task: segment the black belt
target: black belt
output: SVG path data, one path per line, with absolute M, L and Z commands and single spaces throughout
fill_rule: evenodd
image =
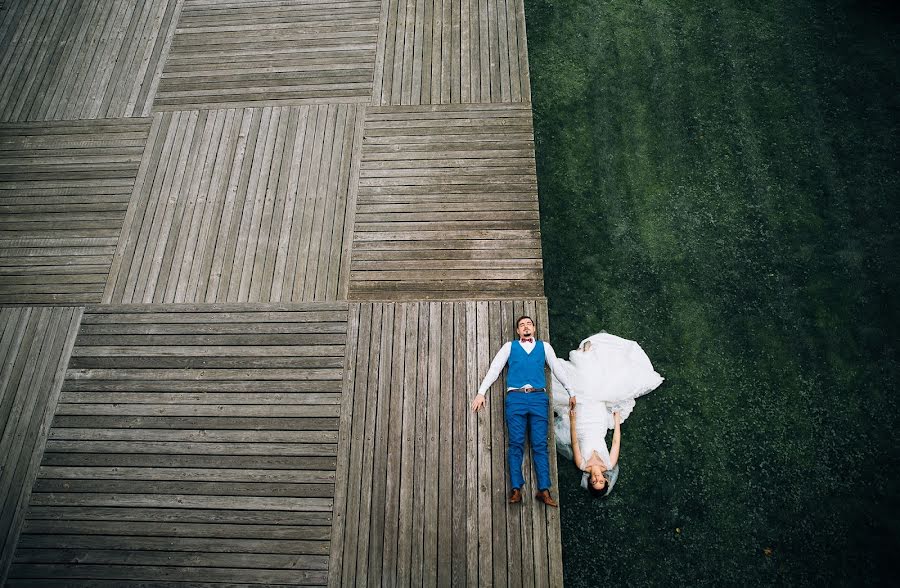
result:
M 524 393 L 547 392 L 546 388 L 519 388 L 517 389 L 509 389 L 506 393 L 519 392 Z

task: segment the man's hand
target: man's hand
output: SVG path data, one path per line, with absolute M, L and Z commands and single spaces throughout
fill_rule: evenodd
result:
M 574 411 L 576 406 L 577 401 L 576 400 L 576 395 L 575 397 L 574 395 L 569 397 L 569 405 L 570 411 Z
M 472 400 L 471 406 L 472 410 L 476 413 L 484 407 L 485 401 L 485 396 L 482 394 L 477 394 L 473 401 Z

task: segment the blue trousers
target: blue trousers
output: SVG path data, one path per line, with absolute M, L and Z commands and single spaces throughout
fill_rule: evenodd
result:
M 538 490 L 550 489 L 551 485 L 547 436 L 548 425 L 549 400 L 546 392 L 511 392 L 506 395 L 505 414 L 508 431 L 508 459 L 512 488 L 522 488 L 525 482 L 522 473 L 522 464 L 526 438 L 530 439 L 533 459 L 538 481 Z

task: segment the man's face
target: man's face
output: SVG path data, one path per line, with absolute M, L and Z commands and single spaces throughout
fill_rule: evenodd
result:
M 517 325 L 516 332 L 520 338 L 528 338 L 533 336 L 534 332 L 534 325 L 531 319 L 527 318 L 522 318 Z

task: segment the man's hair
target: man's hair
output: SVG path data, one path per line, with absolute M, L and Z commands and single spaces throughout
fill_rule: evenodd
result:
M 517 319 L 515 323 L 515 327 L 518 328 L 520 322 L 525 319 L 531 320 L 534 325 L 534 321 L 531 316 L 526 315 L 522 315 Z

